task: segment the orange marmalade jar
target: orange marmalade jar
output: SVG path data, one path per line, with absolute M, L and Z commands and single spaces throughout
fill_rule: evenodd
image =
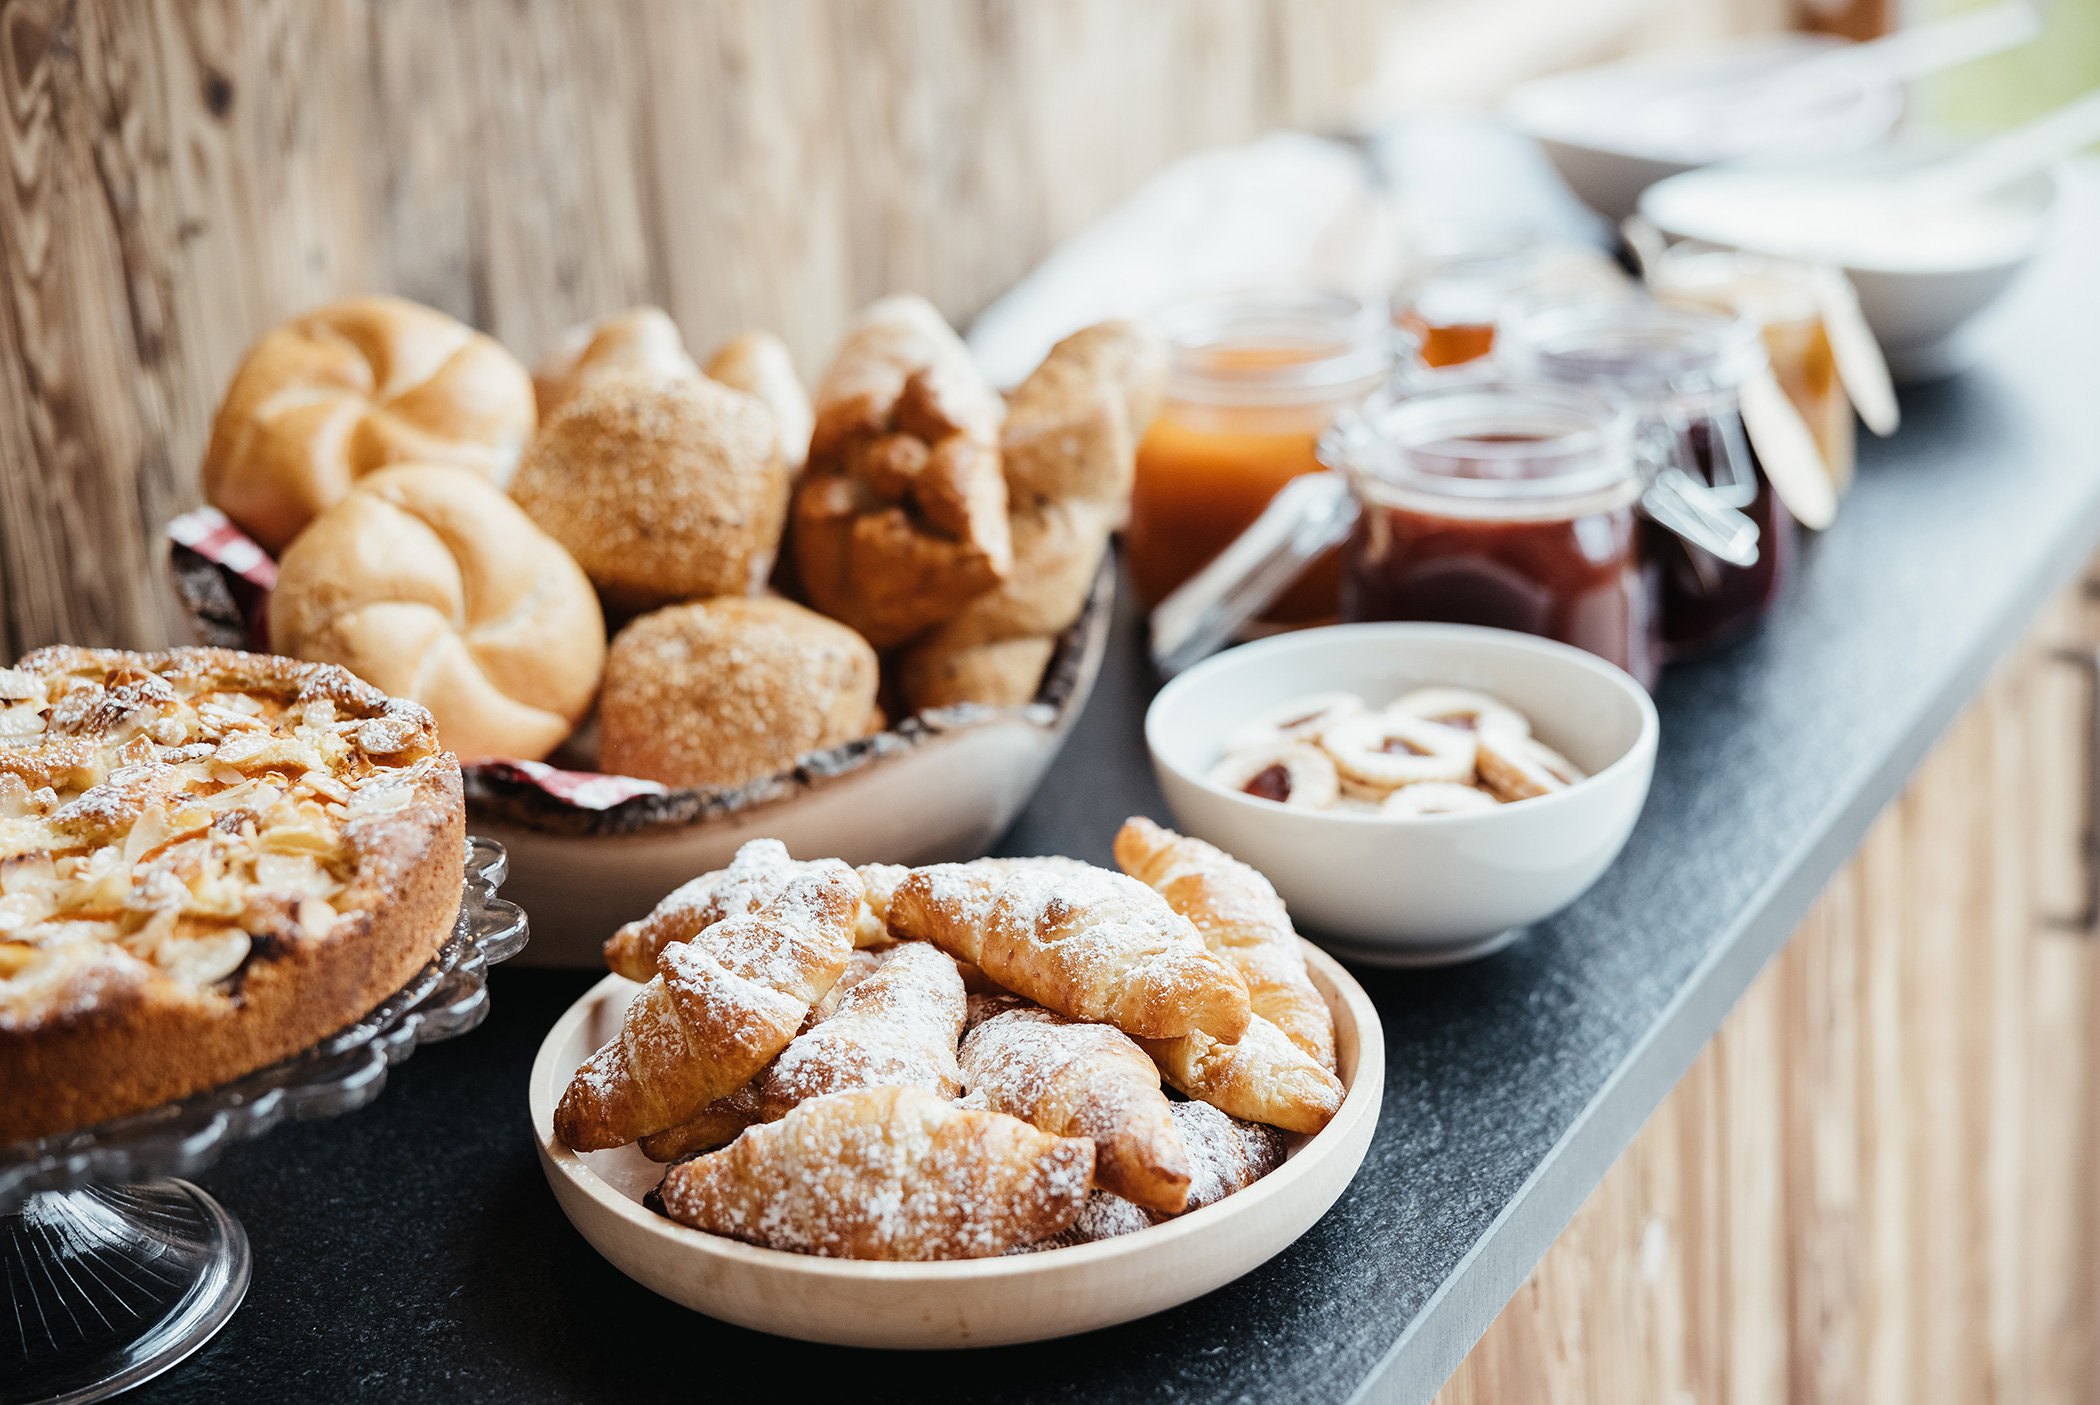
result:
M 1345 294 L 1306 290 L 1270 290 L 1210 296 L 1171 307 L 1157 319 L 1170 345 L 1171 363 L 1166 400 L 1138 449 L 1126 548 L 1130 574 L 1147 610 L 1204 566 L 1252 524 L 1282 486 L 1299 475 L 1322 471 L 1314 445 L 1338 409 L 1358 404 L 1387 378 L 1394 361 L 1394 339 L 1384 312 Z M 1331 553 L 1309 571 L 1266 615 L 1270 622 L 1302 625 L 1338 616 L 1339 554 Z

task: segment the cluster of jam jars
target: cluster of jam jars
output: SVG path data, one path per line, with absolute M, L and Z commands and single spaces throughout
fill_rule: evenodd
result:
M 1716 648 L 1752 629 L 1782 588 L 1794 550 L 1795 525 L 1765 476 L 1744 427 L 1738 394 L 1750 378 L 1769 375 L 1765 344 L 1753 320 L 1629 297 L 1506 308 L 1495 324 L 1492 358 L 1435 370 L 1403 350 L 1389 379 L 1359 399 L 1334 407 L 1317 454 L 1327 472 L 1298 479 L 1154 612 L 1154 658 L 1170 673 L 1242 630 L 1318 562 L 1339 554 L 1338 616 L 1345 620 L 1428 620 L 1495 626 L 1543 635 L 1598 653 L 1652 687 L 1663 663 Z M 1130 542 L 1136 559 L 1144 540 L 1134 528 Z M 1146 464 L 1141 454 L 1139 500 L 1144 501 Z

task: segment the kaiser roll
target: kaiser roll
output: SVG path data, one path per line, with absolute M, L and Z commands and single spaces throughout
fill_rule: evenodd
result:
M 788 473 L 778 451 L 772 417 L 759 399 L 710 380 L 637 371 L 610 371 L 589 378 L 548 422 L 525 452 L 512 491 L 521 508 L 571 552 L 615 612 L 637 612 L 689 598 L 748 593 L 763 585 L 776 554 L 787 508 Z
M 851 629 L 782 598 L 724 597 L 660 610 L 627 624 L 612 643 L 599 710 L 600 767 L 609 772 L 649 778 L 674 787 L 733 786 L 787 770 L 802 755 L 879 730 L 883 722 L 875 703 L 879 669 L 874 649 Z
M 361 476 L 392 462 L 448 463 L 473 470 L 500 486 L 506 483 L 536 422 L 532 382 L 524 367 L 497 342 L 447 315 L 398 297 L 369 296 L 344 300 L 306 313 L 270 331 L 252 348 L 236 371 L 215 420 L 201 470 L 205 497 L 273 554 L 281 551 L 315 516 L 341 499 Z
M 464 760 L 491 757 L 541 759 L 564 739 L 589 708 L 605 659 L 604 622 L 596 596 L 576 563 L 497 488 L 473 474 L 440 465 L 401 465 L 373 472 L 301 534 L 284 556 L 270 606 L 271 644 L 276 653 L 341 665 L 385 692 L 419 702 L 434 714 L 442 742 Z

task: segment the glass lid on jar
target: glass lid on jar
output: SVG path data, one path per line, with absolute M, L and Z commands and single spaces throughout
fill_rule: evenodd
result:
M 1560 305 L 1514 315 L 1497 329 L 1496 356 L 1510 374 L 1572 385 L 1605 385 L 1638 402 L 1649 405 L 1688 396 L 1729 396 L 1768 365 L 1759 326 L 1749 318 L 1637 300 Z
M 1284 404 L 1357 397 L 1384 379 L 1395 361 L 1396 347 L 1392 330 L 1381 311 L 1348 294 L 1314 289 L 1270 288 L 1213 294 L 1169 306 L 1155 318 L 1170 347 L 1170 399 L 1219 404 Z
M 1374 395 L 1358 414 L 1342 414 L 1321 447 L 1323 460 L 1350 473 L 1361 492 L 1376 493 L 1382 485 L 1481 504 L 1527 502 L 1584 495 L 1638 481 L 1632 413 L 1616 399 L 1588 388 L 1516 381 L 1485 373 L 1460 370 L 1431 373 Z

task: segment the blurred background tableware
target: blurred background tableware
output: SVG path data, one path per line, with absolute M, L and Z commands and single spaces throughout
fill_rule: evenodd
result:
M 1689 173 L 1661 182 L 1641 196 L 1640 214 L 1667 234 L 1843 270 L 1857 291 L 1861 310 L 1899 381 L 1943 375 L 1961 363 L 1961 328 L 2000 296 L 2043 244 L 2061 191 L 2051 165 L 2100 136 L 2100 92 L 2094 92 L 2012 133 L 1951 154 L 1940 140 L 1914 139 L 1815 162 L 1747 164 Z
M 1673 516 L 1679 497 L 1650 492 L 1641 553 L 1656 578 L 1661 643 L 1665 660 L 1695 657 L 1753 628 L 1781 591 L 1794 557 L 1796 512 L 1825 527 L 1835 504 L 1830 477 L 1792 406 L 1771 382 L 1769 363 L 1757 322 L 1695 308 L 1670 308 L 1643 300 L 1561 307 L 1515 316 L 1500 332 L 1497 357 L 1513 374 L 1611 392 L 1631 402 L 1639 418 L 1638 433 L 1673 487 L 1696 482 L 1755 526 L 1755 550 L 1728 560 L 1684 530 Z M 1790 491 L 1775 490 L 1775 471 Z
M 1255 642 L 1205 661 L 1169 683 L 1149 706 L 1145 730 L 1153 765 L 1179 826 L 1260 868 L 1283 897 L 1304 934 L 1344 958 L 1375 964 L 1428 965 L 1468 960 L 1497 950 L 1589 888 L 1619 854 L 1645 801 L 1659 733 L 1656 711 L 1637 680 L 1589 652 L 1528 634 L 1460 625 L 1378 622 L 1313 629 Z M 1300 696 L 1338 689 L 1380 704 L 1416 687 L 1447 685 L 1483 691 L 1529 715 L 1540 738 L 1590 774 L 1566 790 L 1480 811 L 1407 817 L 1283 806 L 1213 784 L 1205 779 L 1231 733 L 1253 717 Z
M 1516 88 L 1504 103 L 1504 114 L 1517 129 L 1537 139 L 1576 195 L 1614 220 L 1633 212 L 1644 189 L 1671 176 L 1726 160 L 1828 155 L 1862 148 L 1888 135 L 1904 112 L 1903 83 L 2028 42 L 2040 32 L 2040 18 L 2027 0 L 2010 0 L 1984 10 L 1947 18 L 1853 45 L 1824 36 L 1794 35 L 1744 41 L 1704 55 L 1681 55 L 1614 63 L 1541 78 Z

